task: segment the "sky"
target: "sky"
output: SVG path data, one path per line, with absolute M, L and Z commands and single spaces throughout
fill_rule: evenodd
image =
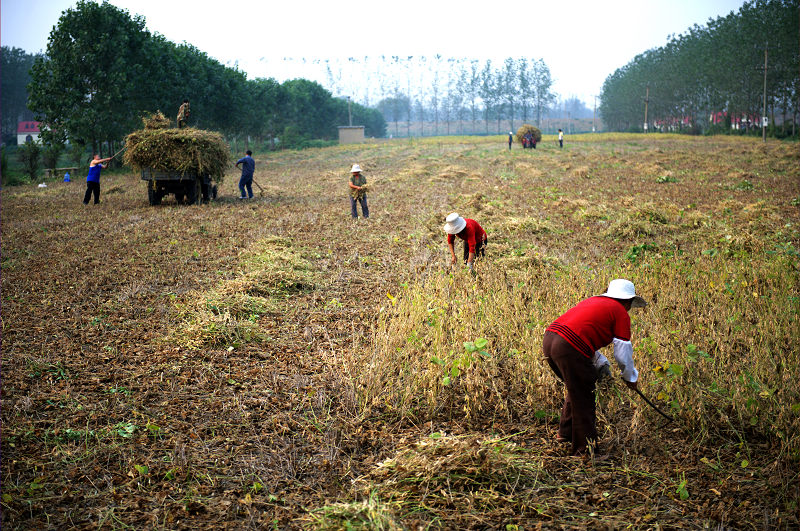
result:
M 679 34 L 696 24 L 705 25 L 709 20 L 738 10 L 746 0 L 576 0 L 511 2 L 431 0 L 408 0 L 401 2 L 353 0 L 338 2 L 313 0 L 281 1 L 228 0 L 221 2 L 170 0 L 110 0 L 111 4 L 144 17 L 148 29 L 176 43 L 187 42 L 226 65 L 239 67 L 249 78 L 272 77 L 280 81 L 302 76 L 326 84 L 322 66 L 312 60 L 345 60 L 349 57 L 427 56 L 462 57 L 498 61 L 511 57 L 543 58 L 554 79 L 553 90 L 563 98 L 578 97 L 591 109 L 606 77 L 640 53 L 665 44 L 670 35 Z M 63 11 L 76 5 L 76 0 L 1 0 L 0 5 L 0 43 L 34 53 L 46 50 L 48 37 Z

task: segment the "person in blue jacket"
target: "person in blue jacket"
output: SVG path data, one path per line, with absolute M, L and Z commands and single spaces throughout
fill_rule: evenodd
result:
M 107 168 L 107 164 L 105 164 L 111 160 L 112 157 L 101 159 L 99 154 L 95 153 L 93 156 L 93 160 L 91 161 L 87 178 L 87 189 L 84 197 L 83 204 L 88 205 L 91 195 L 94 194 L 94 204 L 99 204 L 100 188 L 100 178 L 101 170 Z
M 237 161 L 235 165 L 238 169 L 239 164 L 242 164 L 240 182 L 239 180 L 240 199 L 253 198 L 252 184 L 255 167 L 255 162 L 251 155 L 253 153 L 248 149 L 245 156 Z

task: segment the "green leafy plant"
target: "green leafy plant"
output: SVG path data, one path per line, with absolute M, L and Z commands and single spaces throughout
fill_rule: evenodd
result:
M 113 426 L 113 433 L 121 437 L 125 438 L 129 438 L 133 437 L 138 428 L 136 425 L 130 422 L 120 422 Z
M 680 477 L 680 481 L 675 491 L 678 495 L 681 500 L 685 500 L 689 498 L 689 493 L 687 488 L 688 482 L 685 477 L 685 473 L 681 473 Z
M 41 157 L 41 149 L 38 143 L 34 142 L 26 142 L 26 143 L 18 147 L 17 154 L 18 159 L 22 166 L 23 173 L 27 176 L 30 181 L 34 181 L 37 177 L 41 166 L 40 155 Z
M 633 245 L 626 254 L 625 258 L 631 262 L 635 263 L 642 256 L 647 252 L 654 252 L 658 251 L 658 245 L 651 243 L 645 243 L 643 244 Z

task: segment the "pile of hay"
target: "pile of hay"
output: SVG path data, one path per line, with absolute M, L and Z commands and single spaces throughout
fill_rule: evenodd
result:
M 531 133 L 536 143 L 541 142 L 542 137 L 542 133 L 537 127 L 527 124 L 523 124 L 517 131 L 516 136 L 516 140 L 521 143 L 523 138 L 527 133 Z
M 161 129 L 166 129 L 171 127 L 171 123 L 169 119 L 160 111 L 156 111 L 156 113 L 142 118 L 144 126 L 144 129 L 148 130 Z
M 193 173 L 200 175 L 208 174 L 213 181 L 221 182 L 225 171 L 229 166 L 230 162 L 229 158 L 230 148 L 219 133 L 192 128 L 169 128 L 170 122 L 162 113 L 158 112 L 143 118 L 143 129 L 133 132 L 126 137 L 126 150 L 123 163 L 137 169 L 150 168 L 157 170 L 184 174 Z

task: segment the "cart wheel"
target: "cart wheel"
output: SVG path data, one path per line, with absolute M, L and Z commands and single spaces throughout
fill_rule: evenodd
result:
M 148 186 L 148 195 L 149 205 L 153 206 L 161 204 L 162 195 L 159 190 L 154 190 L 152 186 Z
M 193 181 L 189 181 L 185 183 L 184 191 L 186 199 L 186 203 L 190 205 L 198 204 L 200 201 L 202 196 L 200 183 L 197 179 Z

